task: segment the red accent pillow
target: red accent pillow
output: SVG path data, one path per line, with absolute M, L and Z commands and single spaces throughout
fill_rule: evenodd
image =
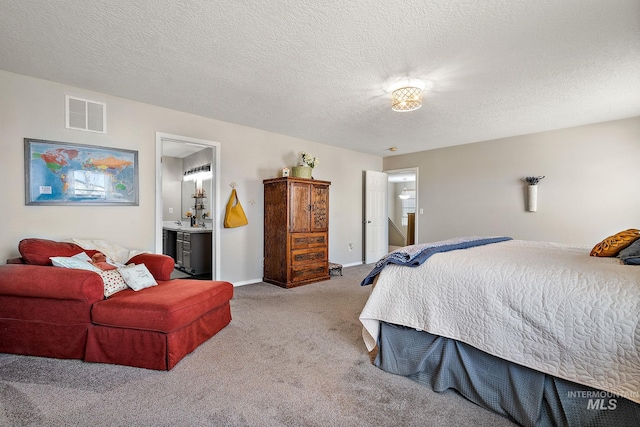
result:
M 70 257 L 79 253 L 84 252 L 82 248 L 74 243 L 64 242 L 58 242 L 44 239 L 32 238 L 22 240 L 19 244 L 18 249 L 25 263 L 35 265 L 52 265 L 50 257 Z

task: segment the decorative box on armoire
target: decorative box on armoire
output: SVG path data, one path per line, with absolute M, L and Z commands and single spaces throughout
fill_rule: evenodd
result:
M 283 287 L 289 288 L 329 279 L 328 264 L 328 238 L 329 190 L 330 182 L 304 178 L 284 177 L 264 180 L 264 258 L 263 281 Z

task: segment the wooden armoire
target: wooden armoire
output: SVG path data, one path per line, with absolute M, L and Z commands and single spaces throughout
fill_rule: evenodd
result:
M 328 231 L 329 209 L 329 190 L 330 182 L 304 178 L 285 177 L 264 180 L 264 258 L 263 281 L 283 287 L 289 288 L 329 279 L 328 266 Z

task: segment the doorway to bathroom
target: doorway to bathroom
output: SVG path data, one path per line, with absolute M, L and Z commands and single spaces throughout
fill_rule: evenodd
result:
M 193 195 L 200 188 L 206 196 L 205 200 L 200 200 L 200 209 L 195 211 L 197 224 L 211 229 L 211 279 L 220 280 L 220 220 L 219 216 L 220 196 L 220 144 L 216 142 L 188 137 L 156 132 L 156 187 L 155 210 L 155 253 L 163 253 L 163 232 L 165 225 L 189 227 L 194 214 Z M 211 173 L 204 179 L 196 182 L 183 179 L 184 174 L 207 167 Z

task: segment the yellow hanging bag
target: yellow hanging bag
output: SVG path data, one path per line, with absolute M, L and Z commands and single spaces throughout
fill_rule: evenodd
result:
M 233 189 L 230 197 L 226 207 L 224 222 L 224 228 L 231 228 L 243 226 L 248 224 L 248 220 L 240 203 L 235 189 Z

